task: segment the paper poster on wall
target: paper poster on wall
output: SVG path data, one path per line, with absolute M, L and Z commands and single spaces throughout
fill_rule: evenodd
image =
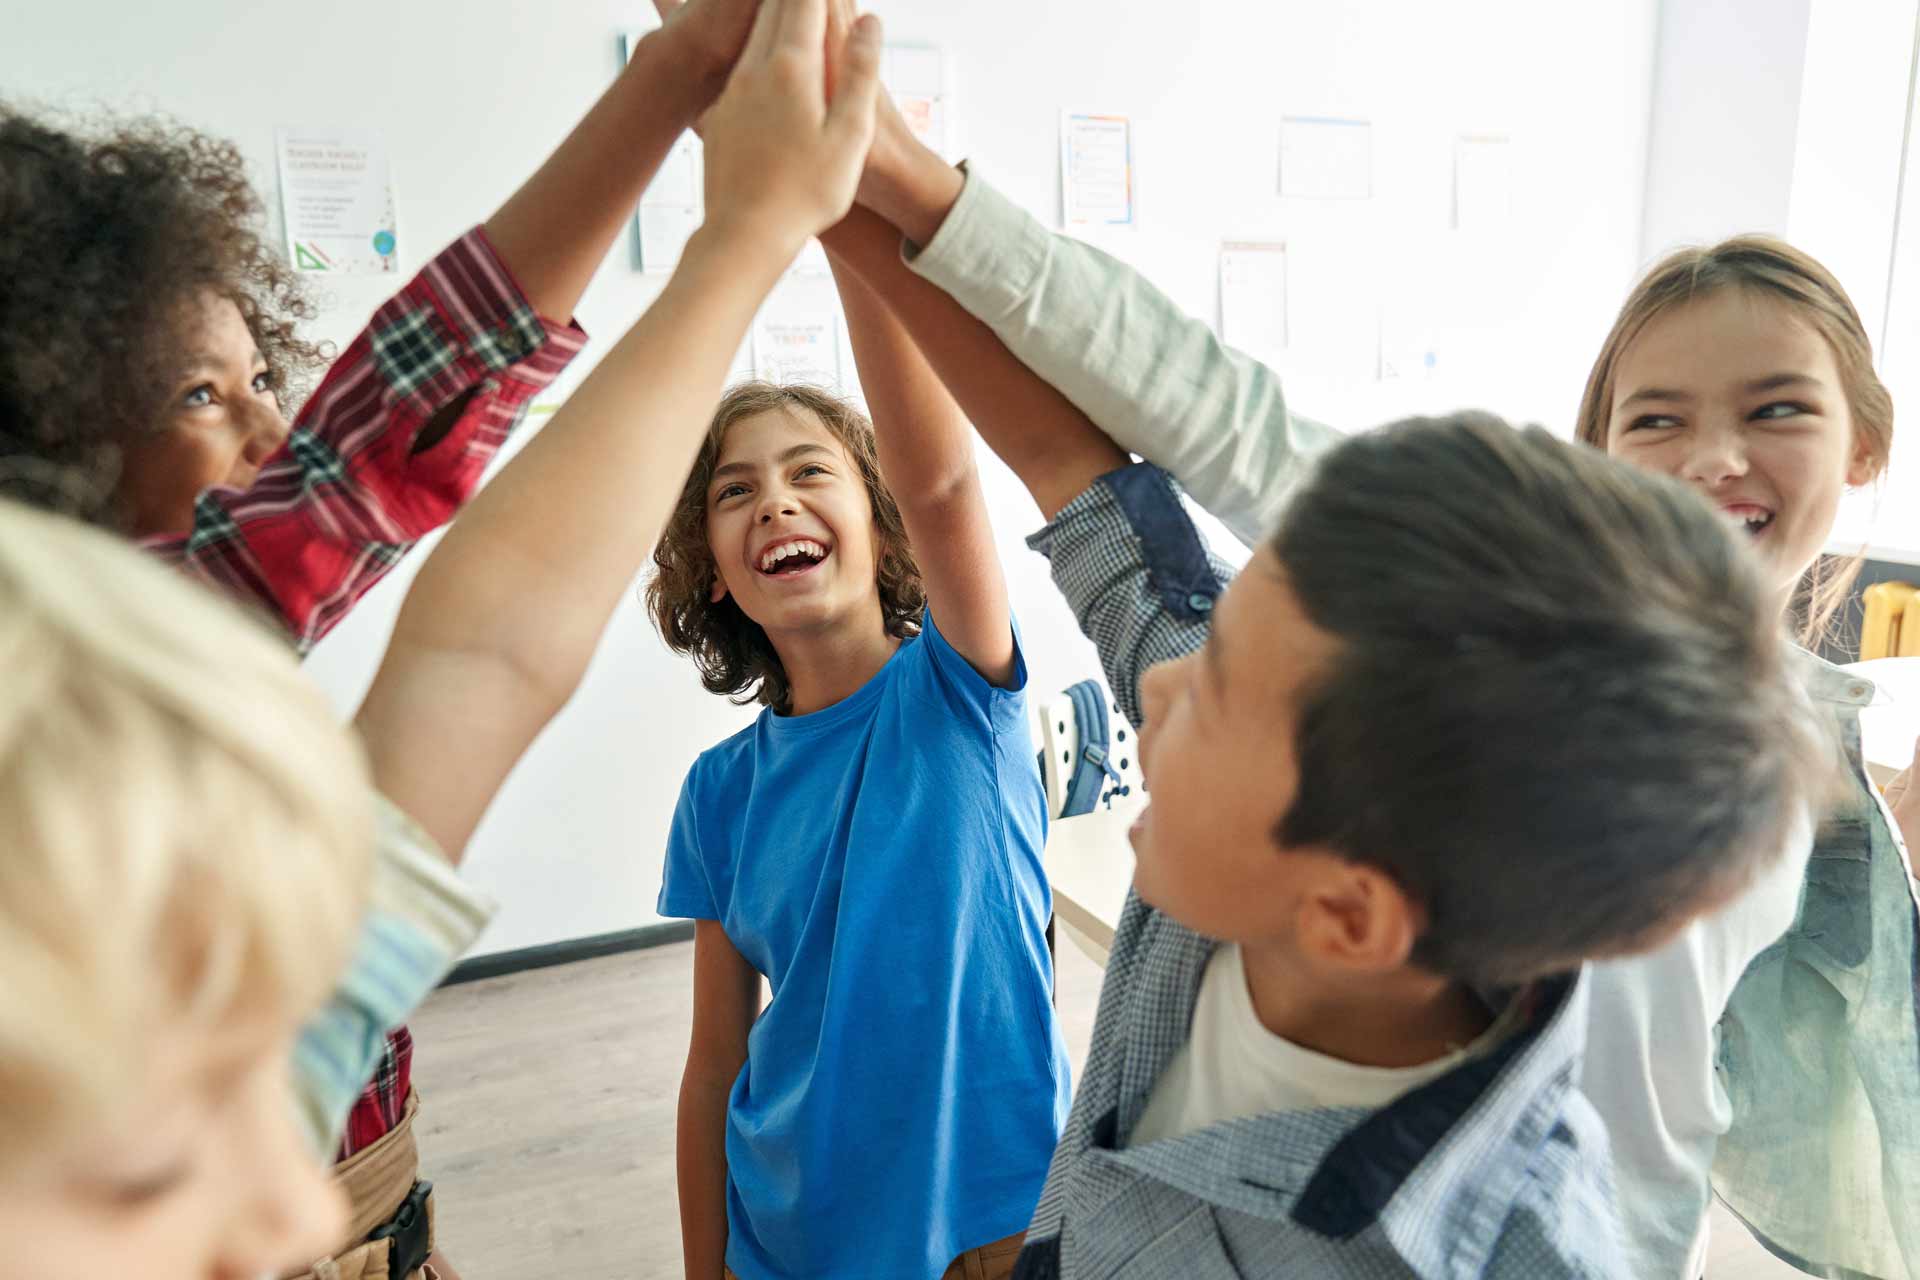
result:
M 1318 199 L 1366 199 L 1372 196 L 1372 141 L 1370 121 L 1328 117 L 1289 116 L 1282 119 L 1279 170 L 1279 194 L 1283 197 Z
M 753 330 L 753 364 L 755 377 L 778 383 L 806 383 L 837 392 L 843 390 L 840 359 L 839 316 L 831 311 L 806 311 L 769 307 L 756 318 Z
M 931 149 L 950 160 L 954 158 L 949 121 L 951 106 L 944 51 L 934 46 L 890 45 L 885 48 L 882 65 L 882 81 L 915 136 Z
M 1471 232 L 1496 232 L 1505 230 L 1510 222 L 1513 182 L 1510 139 L 1503 135 L 1462 135 L 1455 142 L 1454 229 Z
M 1134 224 L 1134 179 L 1132 162 L 1130 118 L 1123 116 L 1065 112 L 1061 127 L 1063 215 L 1066 226 L 1130 226 Z
M 690 238 L 704 220 L 703 176 L 703 150 L 699 139 L 689 130 L 677 140 L 652 182 L 642 196 L 636 217 L 640 267 L 646 273 L 669 273 L 676 267 Z M 634 31 L 622 36 L 623 60 L 630 62 L 642 32 Z
M 382 138 L 368 131 L 280 128 L 276 132 L 278 166 L 288 257 L 298 272 L 362 275 L 389 275 L 399 271 L 396 213 L 388 155 Z
M 1287 328 L 1286 249 L 1282 242 L 1224 242 L 1220 252 L 1221 339 L 1229 345 L 1263 362 L 1272 363 L 1286 345 Z

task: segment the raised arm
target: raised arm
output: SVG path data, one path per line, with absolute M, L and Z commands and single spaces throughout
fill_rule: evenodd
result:
M 901 260 L 894 229 L 869 210 L 857 209 L 822 237 L 839 276 L 856 275 L 867 296 L 881 300 L 990 447 L 1014 470 L 1049 519 L 1104 473 L 1126 466 L 1130 458 L 1082 413 L 1010 352 L 997 336 L 946 293 L 910 271 Z M 860 373 L 872 396 L 864 361 Z M 924 545 L 916 533 L 916 553 Z
M 871 135 L 879 53 L 877 21 L 863 18 L 851 44 L 846 75 L 832 104 L 824 100 L 824 0 L 765 0 L 745 50 L 708 122 L 707 217 L 661 296 L 538 437 L 481 493 L 423 568 L 405 604 L 385 660 L 358 717 L 377 784 L 456 859 L 508 770 L 576 688 L 612 612 L 643 564 L 677 495 L 741 338 L 755 311 L 808 235 L 844 216 Z
M 578 301 L 672 146 L 721 89 L 753 23 L 760 0 L 693 0 L 669 23 L 641 38 L 626 69 L 541 167 L 484 225 L 496 248 L 539 314 L 564 321 L 571 318 Z
M 896 226 L 913 246 L 912 268 L 947 291 L 998 335 L 1019 359 L 1064 393 L 1121 447 L 1164 466 L 1250 546 L 1269 532 L 1309 457 L 1337 438 L 1330 428 L 1289 411 L 1278 377 L 1271 370 L 1220 342 L 1206 322 L 1187 314 L 1130 267 L 1075 239 L 1049 231 L 974 175 L 956 171 L 914 138 L 896 113 L 884 111 L 859 199 Z
M 846 237 L 829 236 L 826 241 L 859 374 L 875 422 L 879 467 L 897 503 L 921 572 L 931 610 L 952 647 L 990 682 L 1004 687 L 1015 679 L 1016 661 L 1007 588 L 974 458 L 973 432 L 957 403 L 886 305 L 833 250 Z M 890 241 L 890 229 L 873 215 L 855 211 L 868 234 Z

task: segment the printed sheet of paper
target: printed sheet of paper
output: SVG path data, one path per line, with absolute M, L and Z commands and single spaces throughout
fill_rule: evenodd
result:
M 1124 116 L 1069 113 L 1063 113 L 1061 134 L 1062 156 L 1063 218 L 1066 226 L 1131 226 L 1134 222 L 1134 179 L 1132 163 L 1130 119 Z
M 881 80 L 916 137 L 931 149 L 950 160 L 954 158 L 950 122 L 951 105 L 945 55 L 940 48 L 931 46 L 891 45 L 884 50 Z
M 669 273 L 677 266 L 687 243 L 704 219 L 703 175 L 703 150 L 699 139 L 689 130 L 677 141 L 642 197 L 636 217 L 641 270 L 648 273 Z M 622 36 L 624 59 L 630 62 L 643 31 L 638 30 Z
M 777 383 L 806 383 L 839 393 L 844 391 L 840 359 L 840 317 L 831 311 L 803 311 L 769 306 L 755 320 L 752 338 L 754 376 Z
M 1458 230 L 1477 233 L 1505 231 L 1510 223 L 1513 185 L 1512 149 L 1508 138 L 1500 135 L 1463 135 L 1456 140 L 1455 156 L 1454 226 Z
M 1372 138 L 1370 121 L 1321 117 L 1286 117 L 1282 119 L 1279 171 L 1280 196 L 1316 199 L 1366 199 L 1372 196 Z
M 1277 242 L 1224 242 L 1220 251 L 1221 339 L 1229 345 L 1263 362 L 1272 363 L 1287 345 L 1287 261 L 1285 245 Z
M 399 272 L 396 208 L 388 156 L 382 139 L 371 132 L 282 128 L 276 131 L 278 167 L 288 256 L 298 272 L 385 276 Z

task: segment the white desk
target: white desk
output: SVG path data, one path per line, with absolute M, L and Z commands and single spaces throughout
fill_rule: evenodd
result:
M 1874 703 L 1861 711 L 1862 749 L 1871 775 L 1881 786 L 1913 761 L 1916 739 L 1920 739 L 1920 657 L 1878 659 L 1849 665 L 1846 669 L 1857 672 L 1873 682 L 1877 690 Z
M 1127 830 L 1146 804 L 1145 795 L 1138 794 L 1115 801 L 1110 810 L 1102 806 L 1087 814 L 1052 822 L 1043 860 L 1053 890 L 1056 919 L 1062 932 L 1100 965 L 1105 965 L 1121 911 L 1132 883 L 1134 857 Z

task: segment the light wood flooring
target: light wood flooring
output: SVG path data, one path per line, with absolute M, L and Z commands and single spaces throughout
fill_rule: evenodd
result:
M 412 1024 L 418 1045 L 414 1077 L 423 1099 L 420 1134 L 424 1175 L 435 1182 L 440 1244 L 465 1280 L 676 1280 L 681 1276 L 673 1149 L 677 1091 L 690 1026 L 690 942 L 463 985 L 436 993 Z M 1101 970 L 1063 938 L 1058 963 L 1059 1008 L 1076 1076 L 1091 1034 Z M 1800 1275 L 1767 1256 L 1736 1223 L 1718 1215 L 1708 1280 L 1772 1280 Z

